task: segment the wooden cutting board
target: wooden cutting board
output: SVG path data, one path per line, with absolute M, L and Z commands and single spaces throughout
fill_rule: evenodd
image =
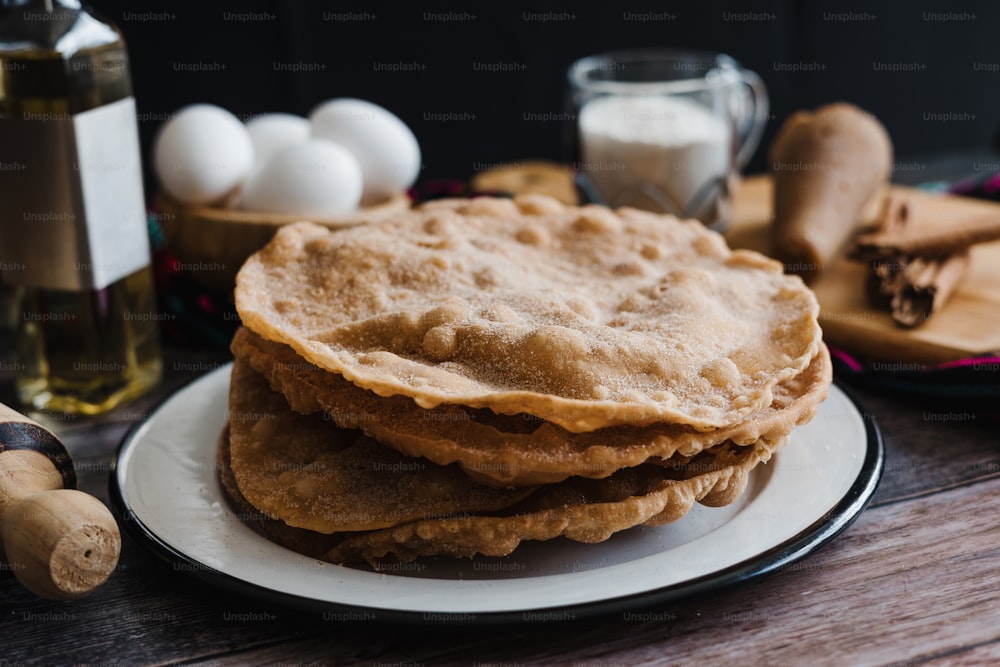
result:
M 972 261 L 969 274 L 945 308 L 916 329 L 905 329 L 896 325 L 888 314 L 870 307 L 864 292 L 865 265 L 842 258 L 836 259 L 812 285 L 821 306 L 820 320 L 826 342 L 873 361 L 935 364 L 966 357 L 1000 351 L 1000 241 L 974 247 L 971 254 Z M 772 213 L 772 182 L 766 175 L 744 179 L 736 194 L 732 225 L 726 236 L 731 247 L 768 251 L 768 229 Z M 950 225 L 961 219 L 990 213 L 1000 216 L 1000 204 L 967 198 L 929 193 L 911 188 L 891 186 L 895 190 L 912 198 L 914 224 Z M 864 218 L 873 221 L 881 202 L 873 201 Z

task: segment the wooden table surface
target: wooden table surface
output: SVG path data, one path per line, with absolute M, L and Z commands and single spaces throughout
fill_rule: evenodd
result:
M 610 616 L 530 624 L 502 629 L 431 623 L 418 627 L 336 619 L 290 611 L 217 591 L 151 555 L 126 533 L 119 569 L 104 586 L 83 600 L 63 604 L 36 599 L 21 588 L 9 570 L 0 572 L 0 665 L 265 664 L 472 665 L 790 664 L 982 664 L 1000 661 L 1000 428 L 979 412 L 862 389 L 855 392 L 883 430 L 887 454 L 884 475 L 871 505 L 847 531 L 797 564 L 749 582 L 692 599 Z M 224 354 L 168 349 L 165 381 L 153 394 L 100 418 L 45 421 L 69 447 L 79 472 L 81 488 L 106 500 L 113 453 L 129 426 L 180 385 L 228 360 Z

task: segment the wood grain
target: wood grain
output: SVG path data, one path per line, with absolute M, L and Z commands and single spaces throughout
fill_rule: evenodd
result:
M 822 308 L 820 320 L 827 342 L 872 359 L 932 364 L 1000 350 L 1000 327 L 995 326 L 1000 307 L 1000 241 L 975 246 L 972 250 L 972 262 L 967 276 L 945 309 L 915 329 L 904 329 L 896 325 L 888 313 L 877 311 L 868 304 L 864 289 L 865 265 L 842 257 L 834 261 L 812 285 Z M 769 252 L 767 232 L 771 219 L 772 184 L 768 176 L 744 179 L 735 196 L 732 226 L 726 238 L 733 247 L 742 247 Z M 935 194 L 900 186 L 892 186 L 892 192 L 907 197 L 913 204 L 912 225 L 942 227 L 982 216 L 1000 216 L 1000 205 L 982 200 Z M 878 202 L 873 202 L 865 216 L 869 221 L 875 217 Z
M 882 431 L 886 450 L 885 469 L 872 503 L 879 505 L 927 495 L 959 485 L 1000 477 L 1000 428 L 984 414 L 968 407 L 954 410 L 955 415 L 965 415 L 967 419 L 944 421 L 937 417 L 953 414 L 949 407 L 943 413 L 940 400 L 892 396 L 883 391 L 854 387 L 852 391 L 860 401 L 866 418 L 875 419 Z
M 90 597 L 69 604 L 39 600 L 21 588 L 9 571 L 0 569 L 0 660 L 25 665 L 75 664 L 338 664 L 510 665 L 755 664 L 991 664 L 1000 656 L 1000 602 L 995 601 L 1000 562 L 1000 535 L 994 527 L 1000 499 L 1000 428 L 974 409 L 959 408 L 971 417 L 958 422 L 927 417 L 944 409 L 939 401 L 906 399 L 877 390 L 855 388 L 865 414 L 876 418 L 885 435 L 888 465 L 872 505 L 846 533 L 804 560 L 757 581 L 670 605 L 566 623 L 540 623 L 504 629 L 439 626 L 412 628 L 343 620 L 289 611 L 208 587 L 191 573 L 155 558 L 125 532 L 119 570 Z M 228 359 L 226 353 L 167 347 L 165 382 L 152 394 L 99 418 L 37 419 L 61 438 L 74 457 L 80 488 L 105 500 L 113 453 L 126 430 L 173 390 Z
M 842 538 L 806 561 L 758 581 L 703 599 L 626 613 L 600 621 L 492 632 L 462 630 L 459 646 L 438 634 L 406 633 L 398 645 L 388 646 L 368 663 L 466 665 L 477 661 L 519 664 L 642 664 L 669 655 L 668 664 L 733 664 L 738 655 L 740 664 L 801 665 L 887 664 L 932 659 L 966 647 L 978 647 L 978 655 L 997 649 L 985 646 L 1000 639 L 1000 614 L 995 601 L 996 587 L 986 582 L 1000 581 L 1000 529 L 993 517 L 1000 508 L 1000 479 L 951 490 L 936 497 L 870 510 Z M 286 661 L 327 661 L 336 665 L 358 657 L 358 646 L 348 638 L 313 637 L 292 647 L 280 646 L 212 658 L 214 664 L 263 664 Z

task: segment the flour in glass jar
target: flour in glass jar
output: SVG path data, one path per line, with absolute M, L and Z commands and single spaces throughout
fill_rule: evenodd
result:
M 581 110 L 578 123 L 582 162 L 581 168 L 610 206 L 633 206 L 685 216 L 697 216 L 711 226 L 713 184 L 723 183 L 731 166 L 731 131 L 727 124 L 708 107 L 683 97 L 654 95 L 622 95 L 600 97 L 587 102 Z M 697 205 L 703 198 L 707 205 Z

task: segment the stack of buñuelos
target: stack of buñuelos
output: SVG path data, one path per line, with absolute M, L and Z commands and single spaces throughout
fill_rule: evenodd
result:
M 437 200 L 373 225 L 337 231 L 304 222 L 285 227 L 243 266 L 237 278 L 236 305 L 244 325 L 234 338 L 229 424 L 219 443 L 220 477 L 234 503 L 261 518 L 257 525 L 272 539 L 311 556 L 337 563 L 407 561 L 423 556 L 506 556 L 524 540 L 603 541 L 618 530 L 679 520 L 697 502 L 714 507 L 731 503 L 744 491 L 751 471 L 783 446 L 794 427 L 811 419 L 831 383 L 831 364 L 818 327 L 816 298 L 798 277 L 785 275 L 780 264 L 754 252 L 729 250 L 721 236 L 694 222 L 632 209 L 566 206 L 541 194 L 516 197 Z

